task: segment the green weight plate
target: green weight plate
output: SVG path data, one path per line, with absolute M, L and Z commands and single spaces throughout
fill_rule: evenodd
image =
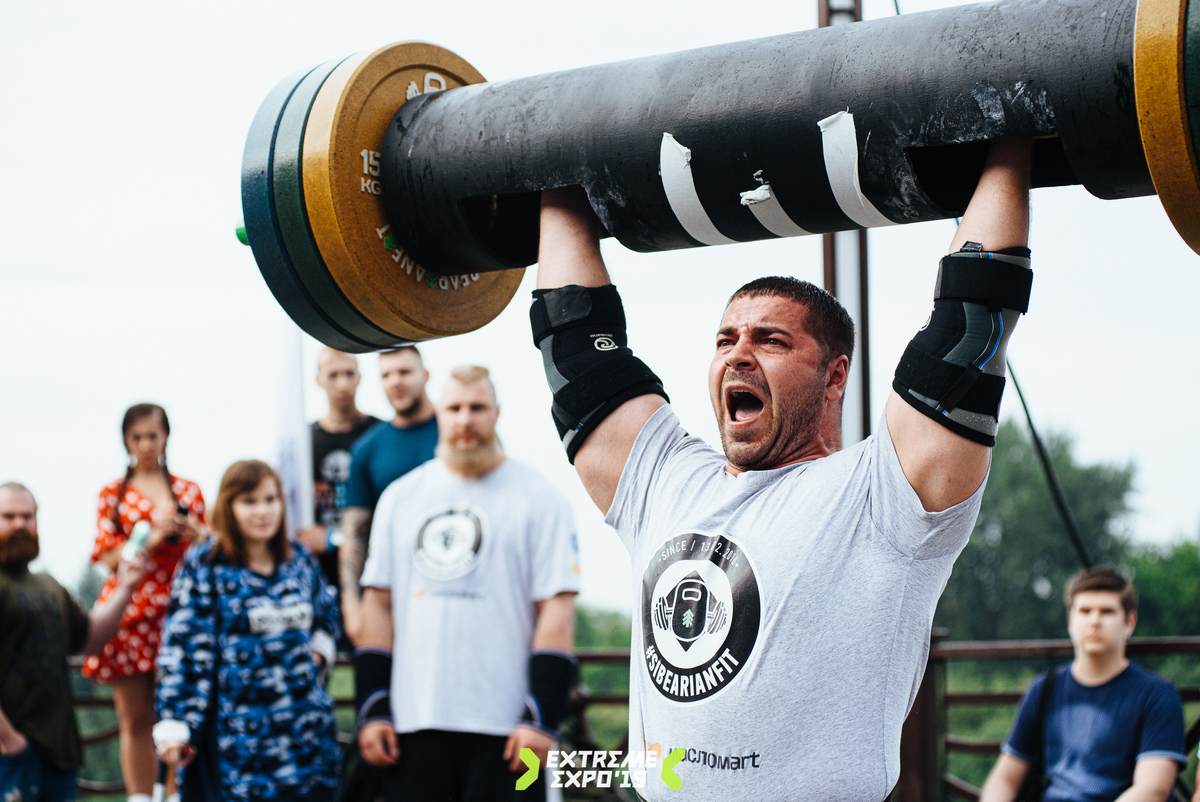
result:
M 372 350 L 372 346 L 355 338 L 329 318 L 321 309 L 320 305 L 302 286 L 288 256 L 279 227 L 272 196 L 272 153 L 280 118 L 288 100 L 309 70 L 305 69 L 294 74 L 276 86 L 264 101 L 255 116 L 245 145 L 242 168 L 242 200 L 246 236 L 261 274 L 276 299 L 292 319 L 306 332 L 329 345 L 344 351 L 361 352 Z
M 278 224 L 296 274 L 309 295 L 319 303 L 323 312 L 354 336 L 379 348 L 392 347 L 405 339 L 384 331 L 362 316 L 348 300 L 330 276 L 312 235 L 304 202 L 301 172 L 301 159 L 304 130 L 312 103 L 326 79 L 342 60 L 334 60 L 321 65 L 308 74 L 295 89 L 280 116 L 273 154 L 273 191 Z

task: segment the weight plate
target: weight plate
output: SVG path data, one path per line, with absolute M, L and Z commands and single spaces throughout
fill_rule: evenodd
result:
M 243 155 L 241 187 L 245 230 L 256 262 L 262 275 L 273 295 L 294 322 L 311 335 L 333 347 L 352 352 L 372 351 L 372 345 L 352 337 L 323 314 L 301 285 L 290 262 L 278 224 L 271 191 L 272 153 L 280 116 L 293 92 L 310 70 L 306 69 L 292 74 L 274 88 L 257 111 L 248 135 Z
M 391 334 L 413 340 L 424 340 L 476 330 L 499 314 L 515 294 L 525 270 L 434 276 L 413 261 L 395 242 L 380 199 L 378 152 L 391 119 L 404 102 L 417 94 L 481 82 L 485 79 L 465 61 L 446 49 L 425 43 L 409 42 L 390 45 L 367 55 L 346 60 L 330 74 L 314 99 L 304 133 L 302 172 L 305 204 L 312 232 L 327 269 L 344 294 L 368 320 Z
M 1133 58 L 1134 88 L 1141 138 L 1146 160 L 1155 189 L 1175 229 L 1193 250 L 1200 254 L 1200 169 L 1188 119 L 1184 69 L 1184 57 L 1187 44 L 1187 0 L 1139 0 L 1136 15 Z
M 321 86 L 341 60 L 334 60 L 315 68 L 296 86 L 279 119 L 273 154 L 272 187 L 278 226 L 297 277 L 311 298 L 318 302 L 323 312 L 353 336 L 378 348 L 393 347 L 399 339 L 371 324 L 344 296 L 329 274 L 311 233 L 304 204 L 301 180 L 301 152 L 304 130 L 311 105 Z

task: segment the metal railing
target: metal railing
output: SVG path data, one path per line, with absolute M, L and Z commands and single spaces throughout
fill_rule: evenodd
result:
M 945 674 L 947 663 L 955 661 L 990 661 L 1024 659 L 1070 659 L 1074 653 L 1069 640 L 954 642 L 939 641 L 945 631 L 935 631 L 926 673 L 912 711 L 904 726 L 901 748 L 901 775 L 895 798 L 898 802 L 929 802 L 951 798 L 978 802 L 980 789 L 947 772 L 947 754 L 952 753 L 999 756 L 1001 742 L 969 739 L 949 733 L 946 724 L 946 710 L 952 707 L 985 706 L 1017 706 L 1023 693 L 1019 691 L 978 691 L 949 693 L 945 691 Z M 1130 657 L 1200 654 L 1200 637 L 1148 637 L 1130 639 L 1126 651 Z M 1199 717 L 1186 731 L 1187 754 L 1191 753 L 1200 741 L 1200 721 Z M 1200 687 L 1180 687 L 1182 702 L 1200 702 Z
M 935 630 L 926 673 L 903 729 L 901 743 L 901 774 L 893 798 L 894 802 L 939 802 L 951 798 L 978 802 L 980 789 L 947 772 L 947 755 L 952 752 L 979 755 L 999 755 L 1001 742 L 973 740 L 947 732 L 947 708 L 983 706 L 1017 706 L 1023 693 L 1019 691 L 945 692 L 947 664 L 954 661 L 990 661 L 1024 659 L 1068 659 L 1074 654 L 1069 640 L 944 642 L 945 632 Z M 1130 657 L 1200 654 L 1200 637 L 1131 638 L 1126 647 Z M 569 708 L 576 732 L 590 741 L 592 737 L 585 713 L 593 705 L 628 705 L 628 693 L 591 694 L 582 686 L 573 693 Z M 628 649 L 583 649 L 576 652 L 581 665 L 628 665 L 631 656 Z M 124 794 L 123 784 L 79 780 L 80 791 L 91 794 Z M 117 728 L 113 725 L 83 735 L 85 745 L 97 744 L 117 737 Z M 1200 716 L 1187 729 L 1186 742 L 1189 755 L 1200 740 Z M 110 698 L 76 698 L 76 707 L 112 708 Z M 1200 702 L 1200 687 L 1180 687 L 1183 702 Z M 337 708 L 352 709 L 353 698 L 335 697 Z M 626 750 L 628 732 L 618 742 L 618 751 Z M 347 655 L 339 655 L 338 666 L 350 665 Z M 338 736 L 345 743 L 353 737 L 345 731 Z M 71 667 L 78 669 L 82 660 L 74 657 Z

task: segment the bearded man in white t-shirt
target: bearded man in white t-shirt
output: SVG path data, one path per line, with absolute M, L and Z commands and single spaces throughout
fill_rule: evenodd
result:
M 495 433 L 500 409 L 487 368 L 464 366 L 453 370 L 437 411 L 440 440 L 435 458 L 388 485 L 376 508 L 362 581 L 362 634 L 355 657 L 360 752 L 367 763 L 388 769 L 382 788 L 384 800 L 433 799 L 455 802 L 545 798 L 542 782 L 516 792 L 516 780 L 527 770 L 519 754 L 527 746 L 544 766 L 575 678 L 574 607 L 579 575 L 576 531 L 567 500 L 534 469 L 506 457 Z
M 924 672 L 935 604 L 975 522 L 997 425 L 1007 337 L 1027 305 L 1032 275 L 1028 257 L 1030 141 L 1007 140 L 993 143 L 974 195 L 939 270 L 930 319 L 901 359 L 879 433 L 842 450 L 841 409 L 853 346 L 853 323 L 834 298 L 809 283 L 781 277 L 756 280 L 733 294 L 717 332 L 708 383 L 724 453 L 687 434 L 668 404 L 661 382 L 627 347 L 624 314 L 597 247 L 601 225 L 579 187 L 544 191 L 542 197 L 539 274 L 530 318 L 554 397 L 553 416 L 566 450 L 590 495 L 631 552 L 634 588 L 629 742 L 636 747 L 683 758 L 671 768 L 683 785 L 673 791 L 657 776 L 638 793 L 649 800 L 883 800 L 898 780 L 900 731 Z

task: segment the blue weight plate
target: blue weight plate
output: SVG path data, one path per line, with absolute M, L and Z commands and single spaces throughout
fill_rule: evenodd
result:
M 297 276 L 310 297 L 318 300 L 324 313 L 352 336 L 377 348 L 393 347 L 405 341 L 374 325 L 349 302 L 328 271 L 312 233 L 307 214 L 301 173 L 303 138 L 311 106 L 326 79 L 342 60 L 334 60 L 326 63 L 309 72 L 294 90 L 279 119 L 273 152 L 272 177 L 273 199 L 279 229 Z
M 273 89 L 257 111 L 248 135 L 243 155 L 241 188 L 245 230 L 258 267 L 273 295 L 295 323 L 312 336 L 330 346 L 347 352 L 362 353 L 377 350 L 378 346 L 354 337 L 326 315 L 303 286 L 288 255 L 275 211 L 272 187 L 272 155 L 279 121 L 288 100 L 310 70 L 306 69 L 292 74 Z

